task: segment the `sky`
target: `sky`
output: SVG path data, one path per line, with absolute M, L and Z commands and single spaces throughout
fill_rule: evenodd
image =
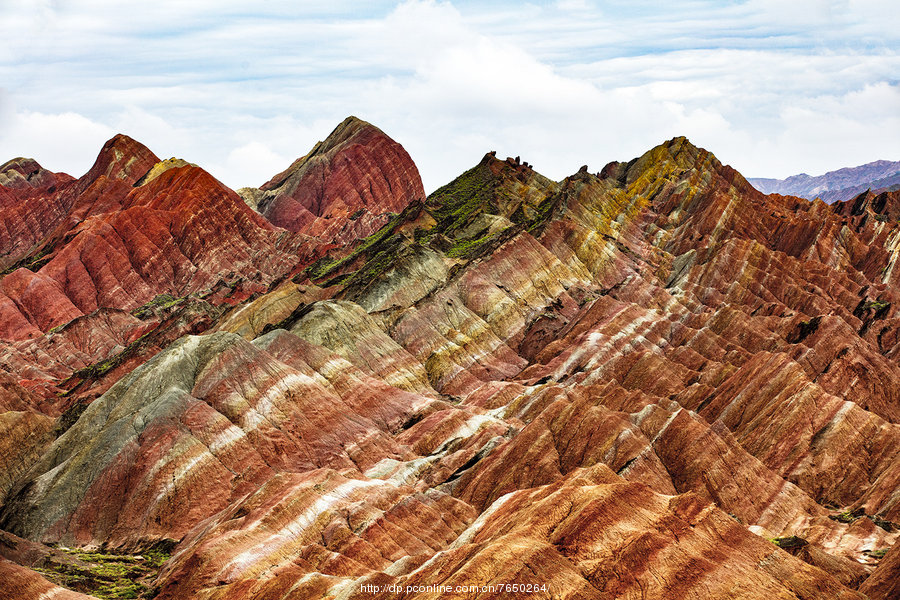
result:
M 404 146 L 419 167 L 427 193 L 448 182 L 493 150 L 500 156 L 520 156 L 545 175 L 558 180 L 586 165 L 595 172 L 612 160 L 630 160 L 671 137 L 684 135 L 748 177 L 782 177 L 803 172 L 815 174 L 880 159 L 900 160 L 900 17 L 893 0 L 596 1 L 516 2 L 409 0 L 403 2 L 167 0 L 129 2 L 100 0 L 0 0 L 0 163 L 17 156 L 34 157 L 46 168 L 79 176 L 88 170 L 105 141 L 120 131 L 142 142 L 162 158 L 176 156 L 198 164 L 231 187 L 259 186 L 308 151 L 349 114 L 371 122 Z

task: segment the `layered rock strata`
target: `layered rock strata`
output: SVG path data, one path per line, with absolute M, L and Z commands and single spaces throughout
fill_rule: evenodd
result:
M 758 192 L 739 174 L 684 138 L 675 138 L 633 160 L 552 182 L 521 161 L 492 155 L 427 198 L 359 184 L 379 175 L 392 182 L 411 177 L 405 157 L 393 158 L 373 130 L 350 118 L 323 144 L 254 196 L 263 215 L 298 201 L 313 217 L 293 228 L 318 227 L 326 215 L 345 222 L 323 242 L 274 228 L 197 167 L 176 163 L 147 168 L 115 212 L 85 219 L 35 276 L 58 273 L 64 257 L 91 255 L 88 235 L 126 241 L 125 215 L 139 207 L 168 215 L 161 235 L 176 238 L 224 218 L 223 236 L 235 241 L 222 258 L 212 237 L 176 244 L 193 267 L 169 260 L 153 263 L 187 291 L 227 265 L 261 286 L 168 304 L 168 299 L 137 306 L 134 291 L 153 274 L 134 265 L 129 285 L 99 286 L 94 306 L 73 287 L 58 286 L 78 314 L 61 329 L 45 333 L 36 309 L 28 313 L 33 337 L 10 346 L 15 368 L 80 394 L 79 410 L 56 417 L 30 382 L 10 374 L 2 388 L 0 422 L 23 440 L 0 453 L 9 470 L 0 527 L 32 541 L 137 552 L 174 539 L 174 553 L 151 585 L 155 598 L 516 598 L 512 586 L 536 586 L 534 598 L 894 598 L 900 515 L 900 417 L 896 263 L 900 198 L 896 193 L 868 194 L 834 205 Z M 47 346 L 54 338 L 90 357 L 146 340 L 103 373 L 66 383 Z M 354 236 L 349 210 L 384 217 L 365 237 L 337 248 L 333 240 Z M 27 273 L 7 284 L 22 296 Z M 226 217 L 203 212 L 220 205 Z

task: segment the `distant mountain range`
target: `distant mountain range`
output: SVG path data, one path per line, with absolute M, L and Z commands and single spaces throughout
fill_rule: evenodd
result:
M 900 190 L 900 161 L 879 160 L 852 168 L 844 168 L 817 176 L 812 176 L 805 174 L 794 175 L 784 179 L 758 178 L 749 178 L 748 181 L 756 188 L 765 193 L 778 193 L 784 195 L 792 195 L 810 199 L 818 197 L 829 204 L 850 199 L 869 189 L 874 192 Z

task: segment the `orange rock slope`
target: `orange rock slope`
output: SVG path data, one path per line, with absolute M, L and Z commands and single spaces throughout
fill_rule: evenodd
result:
M 170 599 L 421 598 L 896 598 L 900 497 L 900 415 L 897 300 L 900 195 L 867 193 L 837 205 L 761 193 L 709 153 L 677 137 L 632 160 L 551 182 L 522 161 L 487 155 L 479 164 L 427 198 L 406 151 L 369 124 L 350 118 L 310 153 L 260 189 L 232 192 L 196 166 L 177 160 L 161 161 L 131 139 L 115 137 L 81 180 L 48 173 L 23 158 L 7 164 L 0 194 L 5 219 L 18 219 L 40 204 L 56 217 L 30 217 L 26 242 L 5 242 L 12 263 L 0 283 L 4 295 L 0 384 L 1 478 L 0 528 L 40 549 L 48 544 L 134 555 L 173 548 L 158 573 L 132 583 L 147 597 Z M 26 599 L 54 593 L 19 552 L 6 552 L 0 579 Z

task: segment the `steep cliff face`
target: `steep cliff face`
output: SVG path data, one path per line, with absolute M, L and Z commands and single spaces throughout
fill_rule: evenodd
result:
M 758 192 L 742 176 L 684 138 L 675 138 L 634 159 L 552 182 L 521 161 L 488 154 L 474 167 L 424 200 L 408 157 L 373 126 L 349 118 L 323 143 L 252 196 L 266 220 L 198 167 L 171 159 L 136 168 L 113 142 L 93 176 L 129 189 L 73 219 L 40 269 L 18 268 L 2 278 L 7 331 L 23 332 L 0 353 L 0 426 L 3 430 L 0 528 L 35 542 L 138 553 L 161 544 L 177 544 L 147 592 L 158 598 L 446 598 L 435 586 L 451 586 L 451 597 L 513 597 L 513 585 L 537 586 L 533 598 L 892 598 L 900 529 L 900 356 L 896 260 L 900 242 L 900 199 L 896 193 L 867 194 L 833 205 Z M 16 582 L 31 573 L 9 564 L 0 576 Z M 279 215 L 300 215 L 291 232 L 276 227 Z

